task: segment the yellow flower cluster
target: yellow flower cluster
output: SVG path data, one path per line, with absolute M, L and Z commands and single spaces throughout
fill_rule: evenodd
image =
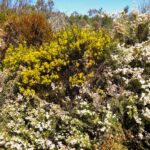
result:
M 71 85 L 81 85 L 85 82 L 83 81 L 86 81 L 86 77 L 85 77 L 84 73 L 80 72 L 82 73 L 75 74 L 74 76 L 70 76 L 69 79 L 69 83 L 70 81 Z
M 54 40 L 49 44 L 43 44 L 40 48 L 30 47 L 29 48 L 25 45 L 21 45 L 17 48 L 10 46 L 6 52 L 6 56 L 3 62 L 4 68 L 8 68 L 12 70 L 19 70 L 20 76 L 20 80 L 18 84 L 21 93 L 32 93 L 37 92 L 45 87 L 45 90 L 51 90 L 50 86 L 52 82 L 58 85 L 59 83 L 68 82 L 70 86 L 77 85 L 82 85 L 82 83 L 94 74 L 91 68 L 97 66 L 105 54 L 105 52 L 110 50 L 111 40 L 110 36 L 102 30 L 94 31 L 90 28 L 81 28 L 75 27 L 70 28 L 66 30 L 65 29 L 55 34 Z M 23 69 L 19 69 L 21 65 Z

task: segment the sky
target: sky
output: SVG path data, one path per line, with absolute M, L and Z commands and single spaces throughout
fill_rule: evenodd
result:
M 69 15 L 74 11 L 76 11 L 80 13 L 81 14 L 85 14 L 87 13 L 89 9 L 95 9 L 95 8 L 97 9 L 104 8 L 102 9 L 110 13 L 113 13 L 123 10 L 124 7 L 128 5 L 131 9 L 132 7 L 132 0 L 54 0 L 55 8 L 56 9 L 64 12 Z M 135 0 L 137 4 L 137 6 L 140 0 Z

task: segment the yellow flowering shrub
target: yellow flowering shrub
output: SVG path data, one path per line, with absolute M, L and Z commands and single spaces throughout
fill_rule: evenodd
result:
M 21 45 L 17 48 L 10 46 L 7 50 L 5 58 L 3 62 L 4 68 L 8 68 L 13 71 L 18 71 L 20 75 L 20 79 L 17 83 L 21 93 L 27 94 L 36 92 L 40 92 L 45 91 L 43 92 L 49 93 L 53 89 L 50 83 L 55 83 L 55 87 L 61 84 L 68 85 L 71 87 L 77 85 L 82 85 L 83 82 L 94 75 L 93 69 L 99 65 L 103 61 L 105 55 L 111 53 L 111 39 L 109 35 L 105 32 L 101 30 L 94 31 L 90 28 L 83 28 L 79 29 L 75 26 L 66 30 L 65 29 L 55 34 L 54 41 L 49 44 L 43 44 L 40 48 L 30 47 L 29 48 L 25 45 Z M 46 94 L 47 96 L 50 94 Z

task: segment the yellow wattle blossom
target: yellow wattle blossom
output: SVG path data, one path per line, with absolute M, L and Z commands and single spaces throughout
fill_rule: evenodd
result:
M 32 47 L 27 47 L 25 44 L 23 45 L 20 44 L 19 47 L 15 48 L 12 46 L 9 47 L 6 53 L 6 56 L 3 62 L 5 68 L 8 68 L 13 71 L 15 70 L 19 70 L 20 66 L 23 66 L 24 69 L 20 71 L 20 80 L 17 85 L 18 85 L 21 93 L 27 94 L 37 92 L 44 90 L 44 93 L 49 93 L 50 88 L 52 82 L 60 84 L 67 81 L 70 86 L 78 85 L 82 85 L 83 81 L 84 82 L 95 75 L 93 70 L 91 74 L 91 68 L 97 67 L 100 61 L 103 60 L 105 54 L 110 50 L 111 44 L 111 38 L 107 33 L 102 30 L 93 31 L 92 28 L 79 28 L 75 26 L 71 28 L 57 32 L 54 36 L 54 41 L 49 44 L 43 44 L 40 48 Z M 48 96 L 48 94 L 45 95 Z

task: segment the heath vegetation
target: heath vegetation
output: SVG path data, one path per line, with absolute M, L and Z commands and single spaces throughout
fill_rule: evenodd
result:
M 89 10 L 88 15 L 82 15 L 75 12 L 68 16 L 64 13 L 53 10 L 54 2 L 51 0 L 38 0 L 33 4 L 26 0 L 15 1 L 5 0 L 0 0 L 0 150 L 150 150 L 150 20 L 150 12 L 149 14 L 150 3 L 145 1 L 139 6 L 140 10 L 130 12 L 126 6 L 123 11 L 114 15 L 109 14 L 100 9 L 99 10 L 93 9 Z

